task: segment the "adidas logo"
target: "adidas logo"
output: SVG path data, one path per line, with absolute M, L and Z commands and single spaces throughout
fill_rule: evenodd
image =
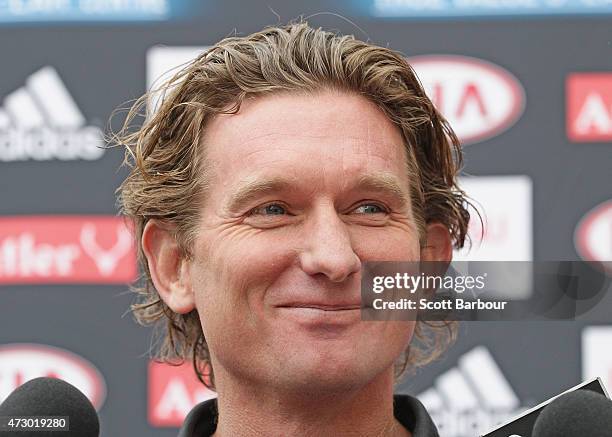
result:
M 437 377 L 433 387 L 417 395 L 419 399 L 426 407 L 444 437 L 471 437 L 489 429 L 523 411 L 520 401 L 486 346 L 478 346 L 460 357 L 457 366 L 445 372 Z
M 102 130 L 94 126 L 88 126 L 84 117 L 56 71 L 53 67 L 46 66 L 29 76 L 24 87 L 17 89 L 6 96 L 0 109 L 0 161 L 49 160 L 53 159 L 66 160 L 74 160 L 78 159 L 93 160 L 100 158 L 104 154 Z

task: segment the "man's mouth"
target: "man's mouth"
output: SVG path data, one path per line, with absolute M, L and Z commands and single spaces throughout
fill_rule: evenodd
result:
M 315 309 L 325 311 L 341 311 L 361 309 L 361 303 L 343 304 L 337 304 L 315 303 L 293 303 L 291 304 L 279 305 L 278 308 L 300 308 Z

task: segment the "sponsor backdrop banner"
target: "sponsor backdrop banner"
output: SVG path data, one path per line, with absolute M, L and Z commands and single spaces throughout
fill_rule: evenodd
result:
M 0 55 L 3 59 L 0 91 L 0 401 L 27 379 L 47 375 L 61 377 L 82 389 L 99 411 L 103 436 L 175 436 L 184 416 L 195 403 L 215 395 L 198 383 L 189 366 L 171 367 L 150 361 L 151 331 L 136 325 L 127 309 L 134 299 L 126 285 L 138 275 L 127 226 L 117 215 L 114 191 L 126 174 L 120 167 L 122 151 L 102 149 L 112 111 L 139 96 L 169 70 L 194 57 L 212 43 L 235 32 L 243 36 L 266 25 L 315 14 L 310 23 L 335 29 L 399 50 L 409 58 L 432 99 L 452 123 L 463 142 L 466 160 L 462 183 L 484 217 L 484 230 L 476 220 L 471 224 L 472 248 L 455 254 L 461 261 L 612 261 L 612 23 L 610 2 L 584 1 L 321 1 L 199 1 L 0 1 Z M 473 436 L 585 379 L 598 376 L 612 389 L 612 320 L 600 322 L 463 322 L 458 342 L 439 360 L 407 377 L 397 390 L 419 396 L 434 416 L 443 437 Z M 612 307 L 598 309 L 598 314 L 612 314 Z

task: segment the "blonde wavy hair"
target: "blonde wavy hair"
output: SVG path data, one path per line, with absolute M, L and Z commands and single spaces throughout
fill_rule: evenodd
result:
M 408 156 L 407 169 L 411 178 L 411 199 L 423 246 L 426 223 L 439 222 L 448 228 L 456 248 L 464 247 L 469 217 L 465 195 L 458 187 L 456 177 L 463 163 L 458 138 L 426 95 L 412 68 L 400 53 L 343 35 L 310 27 L 306 22 L 300 21 L 277 27 L 269 27 L 245 37 L 228 37 L 210 48 L 188 64 L 158 89 L 141 97 L 130 109 L 122 129 L 114 135 L 112 143 L 125 147 L 125 163 L 131 171 L 118 190 L 121 211 L 133 224 L 142 275 L 141 281 L 134 286 L 139 299 L 131 308 L 137 320 L 144 325 L 160 326 L 157 359 L 176 365 L 190 359 L 199 380 L 214 390 L 214 380 L 209 351 L 196 310 L 186 314 L 175 314 L 163 301 L 154 287 L 141 244 L 143 229 L 149 220 L 155 219 L 172 231 L 184 256 L 190 257 L 201 206 L 207 190 L 205 148 L 202 138 L 208 122 L 218 114 L 236 114 L 245 99 L 276 93 L 309 92 L 331 89 L 360 94 L 375 103 L 402 132 Z M 418 320 L 413 341 L 396 363 L 396 382 L 407 369 L 422 365 L 438 357 L 456 337 L 457 322 L 429 322 Z M 145 113 L 151 97 L 162 95 L 156 110 Z

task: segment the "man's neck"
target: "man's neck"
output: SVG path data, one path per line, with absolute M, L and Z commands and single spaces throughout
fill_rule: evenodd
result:
M 299 392 L 282 392 L 272 387 L 253 388 L 252 384 L 248 384 L 224 377 L 217 379 L 219 392 L 218 403 L 219 419 L 214 437 L 243 436 L 338 436 L 410 437 L 410 433 L 397 421 L 393 414 L 393 378 L 390 372 L 381 375 L 365 386 L 355 390 L 344 390 L 332 393 L 321 393 L 309 392 L 305 389 Z

